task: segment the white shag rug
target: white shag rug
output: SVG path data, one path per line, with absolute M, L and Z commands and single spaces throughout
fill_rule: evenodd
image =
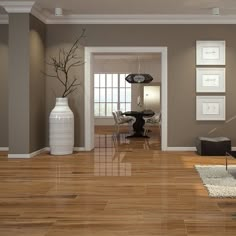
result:
M 228 166 L 228 170 L 226 170 L 225 165 L 195 165 L 195 167 L 199 174 L 205 187 L 207 188 L 209 195 L 209 196 L 214 197 L 236 197 L 236 165 L 230 165 Z

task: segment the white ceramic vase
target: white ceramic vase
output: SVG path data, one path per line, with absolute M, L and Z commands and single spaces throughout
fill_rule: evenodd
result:
M 52 155 L 64 155 L 71 154 L 73 153 L 74 143 L 74 115 L 68 105 L 68 98 L 56 98 L 56 104 L 53 110 L 51 111 L 49 119 L 49 139 L 50 151 Z

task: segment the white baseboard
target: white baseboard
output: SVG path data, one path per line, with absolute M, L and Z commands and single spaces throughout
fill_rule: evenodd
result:
M 196 148 L 197 147 L 167 147 L 166 151 L 197 151 Z M 236 147 L 232 147 L 231 149 L 232 151 L 236 151 Z
M 74 151 L 88 151 L 84 148 L 86 147 L 74 147 Z
M 36 151 L 29 154 L 8 154 L 8 158 L 31 158 L 44 152 L 47 151 L 46 148 L 42 148 L 42 149 Z
M 74 147 L 74 151 L 88 151 L 84 148 L 86 147 Z M 50 151 L 50 147 L 46 147 L 45 150 L 46 151 Z
M 40 154 L 44 152 L 50 152 L 50 147 L 46 147 L 42 149 L 41 149 L 29 154 L 10 154 L 9 153 L 8 158 L 30 158 Z M 86 151 L 85 148 L 86 147 L 74 147 L 74 151 Z
M 0 151 L 9 151 L 9 148 L 7 147 L 0 147 Z
M 166 151 L 196 151 L 196 147 L 168 147 L 167 146 Z

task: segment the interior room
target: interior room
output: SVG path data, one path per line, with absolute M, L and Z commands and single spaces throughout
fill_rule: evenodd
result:
M 120 110 L 123 112 L 130 111 L 153 110 L 159 117 L 161 113 L 160 97 L 161 77 L 161 55 L 157 53 L 127 54 L 95 54 L 93 58 L 94 88 L 94 117 L 95 133 L 101 131 L 107 130 L 107 135 L 115 135 L 122 143 L 129 144 L 129 139 L 125 138 L 130 135 L 129 125 L 127 122 L 123 123 L 123 127 L 119 127 L 119 132 L 117 133 L 116 121 L 112 115 L 112 111 Z M 142 74 L 147 72 L 152 76 L 153 80 L 149 83 L 135 83 L 131 84 L 125 81 L 125 77 L 132 72 L 140 73 Z M 151 137 L 148 136 L 151 140 L 155 138 L 155 143 L 160 143 L 161 136 L 160 135 L 160 124 L 159 120 L 157 120 L 151 124 L 145 122 L 149 133 L 152 132 Z M 108 104 L 104 108 L 104 101 Z M 114 81 L 118 78 L 119 83 Z
M 235 80 L 236 68 L 236 2 L 228 0 L 208 0 L 204 1 L 180 0 L 175 5 L 173 0 L 131 0 L 127 1 L 89 0 L 57 0 L 0 1 L 0 194 L 0 236 L 40 236 L 81 235 L 124 236 L 178 235 L 185 236 L 236 235 L 236 132 Z

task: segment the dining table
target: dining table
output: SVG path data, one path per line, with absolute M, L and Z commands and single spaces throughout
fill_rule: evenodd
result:
M 135 122 L 133 124 L 133 134 L 130 135 L 125 138 L 134 138 L 138 137 L 145 138 L 149 138 L 149 136 L 145 135 L 144 134 L 144 126 L 145 122 L 144 117 L 151 117 L 155 114 L 154 111 L 150 110 L 144 110 L 140 111 L 127 111 L 122 113 L 122 114 L 127 116 L 131 116 L 135 118 Z

